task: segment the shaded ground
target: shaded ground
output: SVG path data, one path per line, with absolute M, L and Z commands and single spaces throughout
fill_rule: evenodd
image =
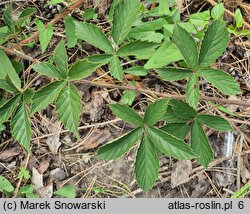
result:
M 35 115 L 32 120 L 33 137 L 32 142 L 32 153 L 29 157 L 11 137 L 8 122 L 5 130 L 1 132 L 0 143 L 0 174 L 6 177 L 14 184 L 18 183 L 18 173 L 21 166 L 27 166 L 27 169 L 34 172 L 35 168 L 43 177 L 43 183 L 45 187 L 50 187 L 55 190 L 66 184 L 73 185 L 82 190 L 78 192 L 78 197 L 230 197 L 231 193 L 235 191 L 250 179 L 250 165 L 249 144 L 250 108 L 237 106 L 225 106 L 238 115 L 237 117 L 230 116 L 229 120 L 235 128 L 233 143 L 233 158 L 226 158 L 224 150 L 229 137 L 228 133 L 220 133 L 206 130 L 215 151 L 215 159 L 207 170 L 190 161 L 178 161 L 162 156 L 160 160 L 161 166 L 159 179 L 156 185 L 150 193 L 144 193 L 138 188 L 133 175 L 133 163 L 136 149 L 131 150 L 127 155 L 115 161 L 109 162 L 101 161 L 94 155 L 97 147 L 126 132 L 132 128 L 115 118 L 107 107 L 107 104 L 120 100 L 123 91 L 115 89 L 111 90 L 89 86 L 80 82 L 76 84 L 83 98 L 84 112 L 81 117 L 80 128 L 81 141 L 77 139 L 67 131 L 63 131 L 62 125 L 57 119 L 53 106 L 49 107 L 41 113 Z M 232 36 L 228 49 L 216 63 L 216 67 L 228 72 L 236 78 L 246 92 L 240 97 L 228 97 L 228 99 L 238 99 L 244 101 L 249 101 L 250 93 L 250 67 L 249 63 L 250 47 L 244 42 L 248 39 Z M 154 91 L 169 92 L 177 94 L 184 94 L 183 82 L 171 83 L 164 83 L 153 75 L 139 80 L 143 88 L 149 88 Z M 39 1 L 18 2 L 14 3 L 15 10 L 19 11 L 28 6 L 35 6 L 38 10 L 37 17 L 46 22 L 50 20 L 64 8 L 65 4 L 53 7 L 44 7 L 46 1 Z M 62 22 L 58 22 L 56 32 L 48 51 L 42 55 L 37 44 L 32 48 L 24 47 L 22 51 L 31 56 L 43 60 L 50 56 L 60 38 L 65 36 Z M 75 48 L 68 50 L 70 64 L 78 59 L 98 52 L 92 46 L 82 43 Z M 183 20 L 187 14 L 208 9 L 212 6 L 201 1 L 185 1 Z M 138 94 L 135 103 L 135 108 L 142 113 L 153 98 Z M 108 26 L 105 19 L 109 5 L 105 0 L 96 8 L 101 14 L 97 22 L 101 25 Z M 207 96 L 222 97 L 219 93 L 204 82 L 202 86 L 202 93 Z M 35 79 L 32 85 L 34 89 L 46 84 L 49 80 L 41 77 L 36 78 L 35 74 L 31 72 L 28 78 Z M 92 6 L 92 0 L 72 14 L 76 19 L 80 17 L 85 9 Z M 224 2 L 228 10 L 234 10 L 236 4 L 228 0 Z M 249 21 L 249 11 L 246 6 L 236 5 L 243 7 L 245 21 Z M 35 31 L 35 25 L 31 24 L 26 30 L 26 34 Z M 2 13 L 7 4 L 1 4 L 0 13 Z M 210 106 L 204 102 L 201 107 L 206 109 Z M 29 181 L 23 180 L 19 187 L 25 185 Z M 233 21 L 230 16 L 225 16 L 229 23 Z M 102 71 L 98 70 L 95 75 L 99 77 Z M 215 112 L 224 115 L 218 111 L 211 108 L 211 112 Z M 25 62 L 27 71 L 29 64 Z M 241 0 L 237 3 L 245 4 Z M 106 82 L 112 81 L 106 78 Z

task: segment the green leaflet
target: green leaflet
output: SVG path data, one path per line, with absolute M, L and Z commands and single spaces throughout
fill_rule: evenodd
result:
M 61 73 L 56 67 L 51 64 L 47 62 L 43 63 L 40 63 L 32 65 L 32 68 L 37 72 L 43 75 L 60 79 L 64 79 L 64 77 Z
M 31 127 L 26 108 L 25 104 L 23 102 L 17 109 L 11 121 L 11 132 L 13 136 L 26 150 L 26 151 L 30 152 L 30 148 L 31 132 Z
M 141 128 L 139 127 L 128 133 L 119 138 L 118 138 L 103 146 L 98 150 L 98 156 L 103 159 L 108 160 L 112 160 L 116 159 L 120 157 L 124 154 L 129 151 L 132 146 L 142 137 L 143 133 L 143 128 Z
M 103 51 L 107 53 L 112 54 L 114 50 L 110 42 L 103 32 L 102 33 L 101 29 L 94 25 L 84 22 L 83 23 L 75 21 L 75 30 L 77 38 L 81 39 L 93 45 Z
M 65 26 L 65 31 L 67 39 L 67 47 L 70 48 L 74 47 L 77 43 L 77 38 L 75 34 L 75 26 L 74 22 L 76 21 L 73 17 L 69 16 L 67 16 L 64 18 Z
M 123 95 L 121 99 L 121 103 L 126 105 L 131 106 L 134 101 L 136 97 L 136 92 L 131 90 L 126 90 Z
M 221 20 L 216 20 L 218 21 L 213 22 L 208 28 L 203 39 L 200 52 L 199 61 L 200 65 L 206 67 L 214 63 L 219 56 L 226 50 L 229 40 L 229 35 L 225 22 Z
M 174 43 L 181 53 L 188 66 L 191 70 L 196 70 L 198 67 L 198 51 L 197 46 L 194 40 L 190 34 L 180 26 L 176 25 L 174 29 L 173 35 L 172 38 Z
M 198 28 L 199 27 L 203 27 L 209 23 L 210 17 L 210 12 L 209 10 L 205 10 L 207 11 L 194 13 L 189 16 L 189 22 L 191 23 Z
M 69 79 L 72 80 L 79 80 L 87 77 L 92 74 L 95 70 L 103 65 L 107 64 L 112 58 L 114 56 L 110 55 L 94 55 L 90 57 L 80 60 L 79 60 L 74 64 L 70 67 L 69 72 Z
M 58 114 L 59 119 L 63 122 L 64 126 L 68 129 L 78 137 L 79 136 L 78 131 L 78 123 L 82 109 L 81 98 L 76 88 L 72 85 L 68 85 L 60 92 L 59 96 L 56 101 L 56 111 Z
M 62 39 L 57 46 L 54 52 L 54 56 L 53 57 L 55 63 L 58 68 L 58 69 L 62 74 L 62 76 L 66 77 L 68 74 L 68 60 L 67 53 L 65 47 L 64 41 Z
M 235 18 L 236 26 L 237 28 L 241 28 L 243 25 L 243 17 L 240 9 L 238 7 L 235 12 Z
M 86 10 L 82 16 L 83 20 L 86 21 L 90 20 L 91 19 L 97 19 L 98 15 L 95 11 L 94 8 L 90 8 Z
M 202 114 L 197 116 L 197 120 L 198 122 L 203 124 L 213 129 L 221 131 L 228 131 L 233 130 L 231 124 L 226 120 L 225 119 L 218 116 L 208 115 Z
M 205 69 L 200 69 L 198 73 L 201 76 L 207 81 L 211 83 L 215 86 L 218 90 L 227 95 L 231 95 L 240 94 L 241 92 L 240 88 L 238 84 L 234 78 L 229 75 L 230 74 L 223 72 L 225 71 L 209 68 L 203 68 Z
M 186 88 L 186 99 L 189 105 L 195 109 L 197 108 L 199 101 L 199 86 L 198 77 L 197 73 L 194 73 L 188 80 Z
M 159 162 L 156 150 L 154 145 L 151 141 L 149 137 L 144 135 L 144 136 L 140 144 L 140 146 L 137 152 L 135 164 L 135 173 L 136 179 L 139 185 L 143 190 L 147 192 L 151 190 L 156 181 L 158 177 L 159 171 Z
M 162 119 L 168 123 L 184 123 L 188 121 L 190 119 L 187 119 L 180 117 L 177 115 L 175 113 L 172 107 L 172 106 L 169 105 L 166 110 L 166 112 L 163 117 Z
M 15 33 L 15 23 L 13 19 L 12 12 L 13 12 L 12 5 L 11 3 L 4 12 L 3 15 L 3 19 L 5 23 L 8 27 L 11 32 L 14 33 Z
M 201 126 L 197 120 L 193 121 L 191 128 L 191 147 L 192 147 L 194 152 L 198 157 L 197 159 L 198 163 L 202 165 L 207 168 L 207 167 L 211 160 L 213 160 L 213 152 L 206 136 Z
M 42 22 L 43 21 L 41 21 L 37 19 L 35 19 L 35 24 L 37 25 L 39 37 L 39 41 L 41 46 L 42 52 L 43 53 L 44 53 L 48 46 L 53 35 L 53 26 L 51 22 L 47 28 L 46 27 Z
M 12 85 L 8 84 L 7 80 L 3 79 L 0 79 L 0 88 L 7 91 L 11 93 L 13 93 L 17 92 L 15 87 L 12 87 Z
M 69 198 L 76 198 L 76 188 L 73 186 L 64 186 L 62 187 L 58 190 L 54 192 L 54 194 L 62 197 Z
M 132 26 L 136 19 L 136 17 L 140 7 L 140 0 L 123 0 L 117 5 L 114 12 L 113 23 L 112 32 L 112 36 L 114 40 L 114 42 L 118 45 L 124 40 L 130 31 Z
M 11 81 L 18 90 L 22 89 L 21 88 L 21 82 L 18 75 L 11 62 L 5 53 L 1 48 L 0 51 L 0 79 L 5 79 L 8 75 Z
M 145 54 L 145 52 L 153 52 L 156 47 L 160 45 L 159 44 L 148 42 L 144 41 L 146 42 L 138 41 L 133 41 L 135 42 L 131 42 L 123 46 L 117 51 L 117 55 L 122 57 L 127 56 L 135 56 Z
M 26 23 L 27 19 L 29 19 L 32 15 L 36 13 L 37 11 L 35 7 L 29 7 L 25 9 L 24 9 L 19 16 L 17 22 L 16 20 L 16 24 L 19 28 L 20 27 Z
M 186 136 L 189 130 L 189 126 L 185 123 L 170 123 L 172 124 L 168 124 L 162 127 L 161 126 L 161 130 L 170 134 L 177 138 L 181 139 L 185 139 Z
M 131 108 L 126 105 L 116 104 L 110 104 L 109 107 L 116 116 L 120 118 L 129 123 L 133 124 L 137 126 L 142 126 L 143 124 L 143 119 Z
M 189 33 L 197 33 L 197 31 L 193 24 L 192 24 L 188 22 L 178 22 L 178 25 L 184 29 Z M 173 34 L 175 26 L 175 24 L 165 24 L 164 27 L 165 32 L 165 36 L 169 37 Z
M 158 0 L 159 4 L 159 15 L 163 16 L 163 15 L 167 16 L 165 15 L 170 15 L 171 12 L 169 8 L 171 3 L 175 3 L 174 0 L 167 0 L 169 1 L 163 0 Z
M 172 100 L 171 99 L 170 103 L 173 109 L 175 114 L 182 118 L 189 119 L 189 120 L 194 118 L 197 114 L 197 112 L 191 107 L 186 103 L 182 101 Z
M 14 188 L 10 182 L 4 177 L 0 175 L 0 192 L 4 192 L 5 191 L 10 193 L 14 191 Z
M 23 93 L 23 98 L 22 98 L 24 103 L 26 104 L 30 104 L 31 102 L 32 97 L 33 97 L 35 92 L 34 89 L 30 88 L 27 88 Z
M 64 2 L 66 0 L 51 0 L 46 4 L 48 5 L 52 5 Z
M 147 32 L 142 32 L 137 34 L 133 36 L 134 39 L 144 41 L 152 42 L 157 43 L 161 43 L 164 37 L 165 36 L 161 33 L 160 33 L 153 31 L 145 31 Z
M 21 193 L 19 194 L 24 194 L 26 198 L 39 198 L 39 197 L 38 195 L 33 193 L 34 191 L 34 189 L 32 185 L 30 184 L 31 185 L 26 185 L 20 188 L 19 192 Z
M 16 178 L 21 179 L 23 179 L 24 178 L 28 180 L 29 178 L 30 180 L 31 175 L 30 177 L 30 172 L 24 167 L 20 167 L 20 172 L 19 170 L 18 177 Z
M 170 157 L 174 157 L 180 160 L 188 160 L 194 158 L 195 156 L 191 149 L 191 147 L 185 143 L 184 142 L 184 141 L 177 138 L 161 130 L 160 130 L 153 128 L 147 128 L 147 133 L 154 144 L 160 151 L 161 152 Z
M 57 81 L 49 84 L 42 88 L 34 94 L 32 101 L 31 109 L 30 110 L 30 114 L 33 115 L 34 113 L 46 108 L 49 104 L 53 103 L 54 101 L 57 97 L 62 88 L 65 84 L 65 82 L 63 81 Z
M 148 106 L 144 115 L 144 117 L 143 122 L 149 126 L 152 126 L 157 122 L 162 119 L 166 111 L 168 103 L 168 100 L 166 99 L 160 99 L 153 103 Z
M 17 60 L 11 60 L 12 65 L 14 68 L 17 74 L 20 74 L 24 69 L 24 63 L 16 61 Z
M 156 32 L 156 30 L 158 30 L 162 29 L 164 24 L 168 24 L 167 23 L 164 19 L 160 18 L 161 19 L 156 19 L 156 20 L 143 23 L 136 27 L 131 30 L 128 36 L 130 38 L 132 38 L 138 40 L 152 42 L 157 43 L 161 43 L 161 42 L 164 37 L 162 33 Z
M 219 3 L 212 8 L 211 12 L 211 16 L 214 20 L 218 20 L 218 19 L 222 18 L 223 15 L 225 10 L 224 5 L 221 1 L 220 3 Z
M 12 114 L 15 108 L 17 107 L 20 100 L 20 96 L 18 95 L 14 97 L 8 101 L 2 106 L 1 105 L 0 112 L 0 125 L 7 121 Z
M 118 4 L 121 0 L 113 0 L 110 7 L 108 16 L 108 20 L 111 21 L 113 20 L 114 12 L 115 9 Z
M 123 73 L 122 66 L 118 57 L 119 56 L 115 56 L 111 59 L 110 66 L 110 74 L 115 78 L 121 81 L 123 80 Z
M 148 73 L 147 69 L 146 69 L 142 66 L 133 66 L 131 67 L 122 71 L 125 73 L 126 73 L 138 76 L 146 76 Z
M 173 43 L 169 42 L 164 42 L 156 51 L 153 55 L 144 66 L 145 69 L 160 68 L 169 64 L 183 59 L 183 57 L 180 52 Z
M 166 67 L 168 68 L 157 69 L 156 71 L 161 78 L 166 81 L 176 81 L 181 80 L 187 78 L 189 78 L 193 73 L 193 72 L 187 69 L 178 68 L 170 67 Z

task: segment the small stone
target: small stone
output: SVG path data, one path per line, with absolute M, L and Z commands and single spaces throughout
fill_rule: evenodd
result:
M 57 168 L 53 170 L 50 172 L 50 177 L 56 179 L 57 181 L 61 181 L 65 179 L 66 178 L 66 174 L 65 171 L 59 168 Z

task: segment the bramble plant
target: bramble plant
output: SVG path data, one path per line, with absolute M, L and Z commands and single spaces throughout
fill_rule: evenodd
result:
M 203 125 L 215 130 L 222 131 L 232 130 L 231 125 L 223 118 L 213 115 L 203 114 L 197 111 L 200 100 L 200 79 L 204 79 L 225 95 L 234 95 L 242 93 L 238 84 L 228 73 L 212 67 L 216 60 L 221 56 L 228 46 L 229 38 L 228 28 L 223 20 L 223 3 L 219 4 L 213 8 L 211 13 L 207 11 L 191 14 L 187 22 L 182 22 L 175 1 L 147 0 L 151 3 L 158 3 L 158 6 L 151 10 L 147 10 L 139 0 L 117 0 L 112 3 L 109 15 L 109 19 L 112 29 L 108 35 L 103 32 L 100 27 L 89 22 L 92 18 L 96 18 L 93 9 L 83 16 L 83 22 L 78 21 L 69 15 L 64 18 L 67 47 L 71 48 L 77 45 L 79 41 L 87 42 L 100 50 L 101 54 L 94 55 L 78 60 L 74 64 L 69 65 L 64 40 L 60 41 L 54 51 L 52 59 L 46 62 L 37 62 L 32 65 L 33 71 L 51 78 L 50 83 L 35 91 L 20 79 L 14 62 L 10 60 L 3 50 L 0 50 L 0 88 L 4 90 L 7 99 L 0 102 L 0 125 L 10 120 L 12 136 L 30 153 L 31 130 L 30 117 L 55 102 L 56 110 L 59 120 L 63 122 L 65 128 L 71 131 L 79 139 L 78 124 L 82 111 L 81 97 L 73 82 L 87 78 L 99 67 L 108 64 L 110 73 L 120 84 L 125 83 L 135 88 L 135 82 L 124 82 L 125 74 L 131 74 L 135 76 L 145 76 L 153 70 L 164 81 L 176 81 L 187 79 L 186 92 L 186 101 L 171 99 L 159 99 L 148 105 L 142 118 L 134 109 L 127 105 L 132 105 L 136 93 L 132 90 L 126 90 L 121 103 L 112 104 L 108 106 L 116 116 L 136 127 L 131 131 L 103 146 L 98 150 L 97 155 L 101 158 L 107 160 L 117 159 L 126 153 L 138 142 L 134 171 L 137 182 L 143 190 L 150 191 L 158 178 L 159 170 L 159 164 L 158 155 L 161 154 L 181 160 L 193 159 L 206 168 L 213 158 L 213 153 L 208 139 L 203 129 Z M 17 38 L 20 33 L 20 27 L 36 10 L 28 9 L 19 16 L 20 21 L 14 22 L 12 18 L 12 7 L 8 6 L 4 14 L 4 19 L 6 26 L 0 29 L 0 33 L 4 32 L 9 35 L 7 39 L 1 40 L 1 44 L 5 44 L 9 38 Z M 46 27 L 40 20 L 36 20 L 42 52 L 47 49 L 53 33 L 52 23 Z M 67 187 L 56 193 L 61 196 L 76 197 L 71 188 L 68 195 Z M 4 190 L 1 183 L 9 183 L 1 175 L 0 190 L 10 192 L 14 190 L 8 185 Z M 133 59 L 145 61 L 144 65 L 135 63 Z M 190 143 L 185 142 L 186 136 L 190 131 Z M 243 26 L 238 15 L 237 28 Z M 29 186 L 23 193 L 32 192 Z M 50 1 L 51 5 L 63 1 Z M 164 121 L 164 125 L 160 127 L 158 121 Z M 175 62 L 178 66 L 173 67 L 168 66 Z M 127 62 L 126 69 L 121 63 Z

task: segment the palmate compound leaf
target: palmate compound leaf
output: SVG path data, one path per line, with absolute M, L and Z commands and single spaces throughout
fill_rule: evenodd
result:
M 137 14 L 140 8 L 140 0 L 122 0 L 116 7 L 114 12 L 113 23 L 112 32 L 112 36 L 114 40 L 114 42 L 118 45 L 124 40 L 130 31 L 132 26 L 136 19 Z
M 229 34 L 227 30 L 226 23 L 222 20 L 218 20 L 214 22 L 208 27 L 203 40 L 200 52 L 199 61 L 200 65 L 206 67 L 214 63 L 217 58 L 225 51 L 228 45 L 229 39 Z
M 106 36 L 101 30 L 101 29 L 94 25 L 90 24 L 86 22 L 79 22 L 75 21 L 75 30 L 77 38 L 81 39 L 96 47 L 105 52 L 109 54 L 112 54 L 113 52 L 114 51 L 112 46 L 111 43 Z
M 62 74 L 62 76 L 66 77 L 68 74 L 68 60 L 67 53 L 65 47 L 64 41 L 62 39 L 57 46 L 54 52 L 54 54 L 53 59 L 58 69 Z
M 110 104 L 109 107 L 116 116 L 120 118 L 129 123 L 133 124 L 137 126 L 142 126 L 143 124 L 143 119 L 131 108 L 126 105 L 118 104 Z
M 232 131 L 232 127 L 230 123 L 226 120 L 225 119 L 218 116 L 202 114 L 201 114 L 197 116 L 197 120 L 198 122 L 207 126 L 213 129 L 220 131 Z
M 188 32 L 178 25 L 176 25 L 174 29 L 173 36 L 172 38 L 174 43 L 181 53 L 188 66 L 191 70 L 195 70 L 197 69 L 199 64 L 198 61 L 198 51 L 197 46 L 194 39 L 192 37 Z
M 153 143 L 148 136 L 144 135 L 141 141 L 140 146 L 137 152 L 135 164 L 135 173 L 136 179 L 139 185 L 143 190 L 147 192 L 151 190 L 156 181 L 158 177 L 159 171 L 159 162 L 156 149 Z
M 34 113 L 46 108 L 49 104 L 53 103 L 54 101 L 57 97 L 62 88 L 65 84 L 65 82 L 63 81 L 55 81 L 57 82 L 53 82 L 47 85 L 35 93 L 33 97 L 30 112 L 30 114 L 33 115 Z
M 11 132 L 13 136 L 26 150 L 26 151 L 30 152 L 30 147 L 31 131 L 31 127 L 30 122 L 28 116 L 27 110 L 25 104 L 23 103 L 24 104 L 20 104 L 15 113 L 11 121 Z
M 56 101 L 56 111 L 58 114 L 59 119 L 63 122 L 64 126 L 68 129 L 78 137 L 79 136 L 78 129 L 78 123 L 82 109 L 81 98 L 77 90 L 74 85 L 69 84 L 61 91 Z
M 7 121 L 12 114 L 15 108 L 17 107 L 20 100 L 20 95 L 18 95 L 14 97 L 7 102 L 2 106 L 1 105 L 0 112 L 0 125 Z
M 207 167 L 210 162 L 213 158 L 213 152 L 210 145 L 205 133 L 204 133 L 203 129 L 198 121 L 194 120 L 191 127 L 191 146 L 195 154 L 198 156 L 197 161 L 200 164 L 205 167 Z
M 167 68 L 156 69 L 156 71 L 161 78 L 166 81 L 176 81 L 181 80 L 187 78 L 189 78 L 193 73 L 193 72 L 187 69 L 178 68 L 170 67 L 165 67 Z
M 166 112 L 167 107 L 168 103 L 168 100 L 166 99 L 160 99 L 153 103 L 148 106 L 145 112 L 143 122 L 148 126 L 152 126 L 160 120 L 161 120 Z
M 98 153 L 97 153 L 100 158 L 107 160 L 114 160 L 120 157 L 124 154 L 129 151 L 132 146 L 142 137 L 143 133 L 143 128 L 139 127 L 122 136 L 99 148 Z
M 1 48 L 0 51 L 0 79 L 4 79 L 8 76 L 15 87 L 19 90 L 21 89 L 21 80 L 20 80 L 18 75 L 10 60 L 3 50 Z
M 199 101 L 199 90 L 198 77 L 197 73 L 194 73 L 188 80 L 186 88 L 186 99 L 189 105 L 195 109 L 197 108 Z
M 227 73 L 223 72 L 225 71 L 209 68 L 204 68 L 199 70 L 198 74 L 217 88 L 218 90 L 227 95 L 231 95 L 240 94 L 241 92 L 239 85 L 235 79 Z
M 195 155 L 192 150 L 191 147 L 182 140 L 175 137 L 161 130 L 153 128 L 147 128 L 147 133 L 149 137 L 154 144 L 159 150 L 159 151 L 168 156 L 177 158 L 179 160 L 187 160 L 191 159 L 195 157 Z
M 107 64 L 112 58 L 114 56 L 106 54 L 101 55 L 101 54 L 99 55 L 94 55 L 90 57 L 80 60 L 79 60 L 74 64 L 70 67 L 69 72 L 69 79 L 72 80 L 79 80 L 87 77 L 92 74 L 95 70 L 103 65 Z

